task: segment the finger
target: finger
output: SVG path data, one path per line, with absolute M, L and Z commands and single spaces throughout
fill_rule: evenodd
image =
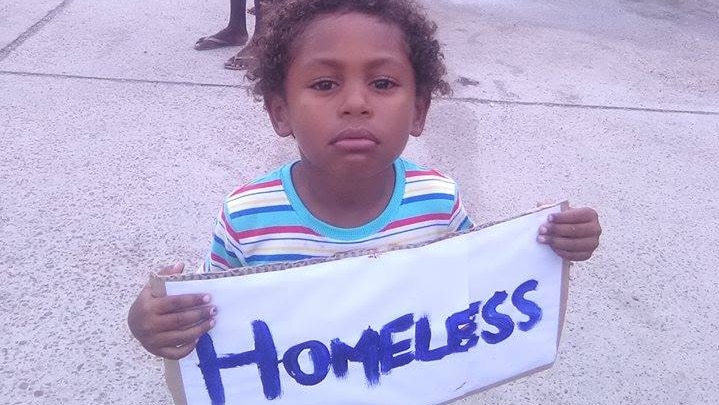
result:
M 547 219 L 549 223 L 562 224 L 572 224 L 598 221 L 598 215 L 595 210 L 587 207 L 582 208 L 574 208 L 563 212 L 550 214 Z
M 194 345 L 195 341 L 202 335 L 214 327 L 216 321 L 213 319 L 209 319 L 188 329 L 176 331 L 171 331 L 158 334 L 153 342 L 153 346 L 162 348 L 173 347 L 181 347 L 190 344 Z
M 194 309 L 166 314 L 159 317 L 156 323 L 157 331 L 170 331 L 185 330 L 194 326 L 203 321 L 213 318 L 217 313 L 217 308 L 213 306 L 209 305 Z
M 157 299 L 157 314 L 161 315 L 171 313 L 184 311 L 191 308 L 206 305 L 212 300 L 209 294 L 183 294 L 182 295 L 178 295 L 162 297 Z
M 598 240 L 592 237 L 588 238 L 568 238 L 549 235 L 539 235 L 537 239 L 540 243 L 546 244 L 555 249 L 574 252 L 587 251 L 593 252 L 598 247 Z
M 184 269 L 184 263 L 174 263 L 176 264 L 163 266 L 158 272 L 158 275 L 166 275 L 181 274 Z
M 145 285 L 140 292 L 128 311 L 128 318 L 127 320 L 129 328 L 133 335 L 139 339 L 142 336 L 147 332 L 147 322 L 142 321 L 144 318 L 153 312 L 151 301 L 154 299 L 151 292 L 149 285 Z
M 572 252 L 564 250 L 558 249 L 553 249 L 556 254 L 563 258 L 567 260 L 576 261 L 581 261 L 588 260 L 591 256 L 592 252 L 590 251 L 576 252 Z
M 151 287 L 149 283 L 146 283 L 141 290 L 137 297 L 135 302 L 140 302 L 151 299 L 153 298 L 152 293 Z
M 541 226 L 539 230 L 539 235 L 546 235 L 576 238 L 595 237 L 601 233 L 599 228 L 596 223 L 591 222 L 589 223 L 567 224 L 546 223 Z
M 156 354 L 164 358 L 176 360 L 182 359 L 191 353 L 195 349 L 195 344 L 189 344 L 184 346 L 178 347 L 165 347 L 155 351 L 155 355 Z

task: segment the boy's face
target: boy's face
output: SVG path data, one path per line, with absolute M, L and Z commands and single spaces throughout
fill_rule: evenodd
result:
M 266 103 L 275 129 L 282 136 L 295 135 L 304 164 L 324 173 L 348 178 L 377 175 L 388 169 L 403 150 L 410 134 L 418 137 L 423 129 L 429 100 L 417 97 L 414 70 L 409 59 L 407 45 L 399 28 L 373 17 L 357 13 L 319 17 L 309 25 L 292 50 L 292 58 L 285 80 L 285 95 L 272 98 Z

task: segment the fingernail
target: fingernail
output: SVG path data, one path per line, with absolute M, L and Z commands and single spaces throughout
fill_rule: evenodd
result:
M 542 234 L 546 234 L 548 230 L 547 227 L 543 226 L 541 226 L 539 230 L 539 233 Z
M 210 310 L 210 315 L 215 316 L 217 312 L 217 308 L 216 307 L 212 307 Z
M 209 303 L 211 299 L 212 298 L 208 295 L 204 295 L 202 298 L 202 302 L 205 303 Z
M 215 326 L 216 322 L 214 319 L 210 321 L 210 328 L 213 328 Z
M 546 237 L 541 235 L 539 237 L 538 235 L 537 241 L 541 243 L 546 243 Z
M 549 214 L 547 218 L 548 223 L 549 222 L 553 222 L 554 220 L 554 216 L 553 214 Z

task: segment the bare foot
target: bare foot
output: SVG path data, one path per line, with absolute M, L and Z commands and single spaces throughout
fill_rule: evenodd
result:
M 210 36 L 200 38 L 193 47 L 197 50 L 206 50 L 229 46 L 238 46 L 246 44 L 249 37 L 246 30 L 236 29 L 229 27 L 227 27 L 222 30 Z
M 236 54 L 230 58 L 224 63 L 224 68 L 232 70 L 243 70 L 247 69 L 255 57 L 252 51 L 251 46 L 245 46 Z

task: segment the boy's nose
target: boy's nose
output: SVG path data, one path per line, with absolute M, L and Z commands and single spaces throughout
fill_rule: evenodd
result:
M 368 94 L 369 88 L 368 90 L 364 84 L 354 84 L 350 85 L 345 85 L 344 94 L 342 105 L 340 107 L 340 112 L 342 116 L 371 116 L 371 109 L 369 103 Z

